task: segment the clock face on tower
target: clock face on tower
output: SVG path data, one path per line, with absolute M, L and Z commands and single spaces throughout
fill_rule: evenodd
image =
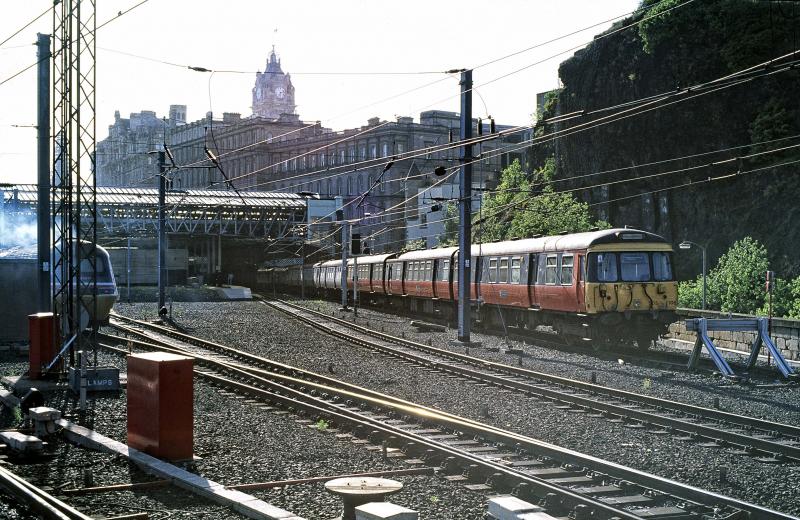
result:
M 281 99 L 284 97 L 285 93 L 285 89 L 282 87 L 277 87 L 275 91 L 277 98 Z

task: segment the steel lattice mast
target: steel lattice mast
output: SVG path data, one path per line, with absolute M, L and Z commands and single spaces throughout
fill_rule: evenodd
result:
M 53 307 L 59 314 L 55 332 L 64 352 L 69 346 L 71 364 L 74 360 L 73 352 L 82 347 L 81 316 L 94 316 L 96 304 L 96 266 L 94 248 L 78 247 L 81 242 L 96 243 L 96 208 L 95 151 L 96 8 L 94 0 L 63 0 L 53 8 L 53 133 L 52 212 L 53 248 Z

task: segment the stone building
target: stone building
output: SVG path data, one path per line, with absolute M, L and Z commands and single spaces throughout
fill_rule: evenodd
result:
M 264 73 L 257 74 L 253 92 L 253 115 L 244 118 L 235 113 L 224 113 L 220 120 L 209 113 L 202 119 L 186 124 L 186 106 L 172 105 L 169 119 L 159 120 L 153 112 L 145 111 L 122 120 L 117 113 L 107 139 L 98 143 L 97 171 L 99 186 L 157 186 L 155 158 L 145 152 L 158 149 L 166 142 L 180 168 L 172 174 L 174 189 L 202 189 L 227 187 L 223 174 L 206 159 L 206 147 L 216 155 L 231 185 L 240 190 L 256 190 L 318 193 L 324 198 L 342 198 L 345 219 L 360 218 L 358 229 L 374 251 L 401 249 L 407 240 L 422 239 L 435 246 L 441 233 L 443 213 L 435 199 L 451 198 L 458 181 L 457 173 L 449 177 L 444 187 L 435 189 L 433 196 L 425 190 L 441 179 L 433 173 L 441 165 L 450 173 L 458 166 L 458 148 L 447 146 L 450 141 L 458 139 L 460 122 L 458 113 L 435 110 L 421 112 L 418 123 L 411 117 L 399 117 L 393 121 L 382 121 L 374 117 L 361 127 L 335 131 L 315 122 L 303 122 L 295 112 L 294 89 L 273 49 Z M 524 150 L 514 145 L 529 137 L 527 132 L 509 132 L 498 139 L 474 146 L 474 154 L 483 157 L 474 164 L 474 187 L 493 187 L 502 168 L 517 158 L 524 162 Z M 510 127 L 497 126 L 499 132 L 508 131 Z

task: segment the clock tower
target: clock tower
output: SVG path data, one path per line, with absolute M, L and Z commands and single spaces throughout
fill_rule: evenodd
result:
M 284 114 L 295 115 L 295 92 L 289 75 L 282 72 L 280 61 L 277 57 L 273 46 L 265 71 L 257 73 L 255 85 L 252 91 L 252 110 L 254 116 L 275 120 L 279 119 Z

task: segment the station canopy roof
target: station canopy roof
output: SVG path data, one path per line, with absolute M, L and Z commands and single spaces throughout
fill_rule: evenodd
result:
M 244 207 L 264 209 L 270 208 L 274 209 L 301 210 L 306 207 L 306 197 L 298 194 L 260 191 L 240 191 L 238 195 L 234 190 L 188 190 L 167 191 L 166 202 L 172 205 L 178 204 L 185 208 L 195 207 L 199 208 L 218 207 Z M 124 205 L 129 206 L 158 206 L 158 188 L 108 187 L 96 187 L 96 202 L 98 206 Z M 14 188 L 6 188 L 5 197 L 6 202 L 12 199 L 16 189 L 19 202 L 27 204 L 36 204 L 38 195 L 36 185 L 19 185 Z

